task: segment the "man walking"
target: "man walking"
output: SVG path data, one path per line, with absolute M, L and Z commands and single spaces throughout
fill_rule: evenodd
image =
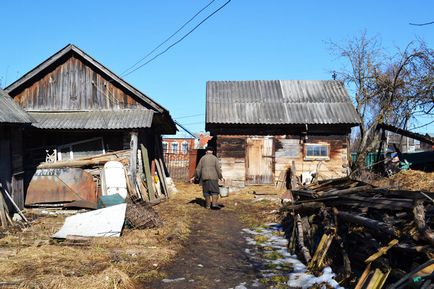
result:
M 200 160 L 196 169 L 194 178 L 198 179 L 203 189 L 203 193 L 205 198 L 206 208 L 216 209 L 220 209 L 217 203 L 219 192 L 219 187 L 218 180 L 224 181 L 221 170 L 220 164 L 217 158 L 213 153 L 213 148 L 207 146 L 206 153 Z

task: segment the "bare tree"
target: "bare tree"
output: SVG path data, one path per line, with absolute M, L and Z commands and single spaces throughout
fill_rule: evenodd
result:
M 378 145 L 380 139 L 376 129 L 379 123 L 385 123 L 406 128 L 411 120 L 421 114 L 434 114 L 434 51 L 426 46 L 424 42 L 420 40 L 408 44 L 404 50 L 399 50 L 392 56 L 386 54 L 377 37 L 369 38 L 364 31 L 360 36 L 349 40 L 343 47 L 333 42 L 329 42 L 330 47 L 337 56 L 344 59 L 347 67 L 336 73 L 338 77 L 355 90 L 354 101 L 357 110 L 362 120 L 360 127 L 360 136 L 356 161 L 353 167 L 361 169 L 364 165 L 364 161 L 368 152 Z

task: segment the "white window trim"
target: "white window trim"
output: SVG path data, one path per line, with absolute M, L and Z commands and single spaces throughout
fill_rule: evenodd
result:
M 187 141 L 183 141 L 181 144 L 181 153 L 183 154 L 187 154 L 189 149 L 189 143 Z M 187 147 L 187 149 L 184 153 L 183 147 L 186 143 Z
M 178 142 L 174 141 L 176 142 L 171 142 L 171 146 L 170 144 L 171 148 L 171 152 L 177 154 L 179 151 L 179 146 Z M 175 143 L 176 145 L 176 149 L 177 147 L 176 151 L 174 151 L 173 146 Z

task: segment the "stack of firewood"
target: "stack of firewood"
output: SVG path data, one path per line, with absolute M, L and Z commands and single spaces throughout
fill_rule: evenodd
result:
M 338 280 L 347 287 L 352 288 L 409 288 L 430 288 L 432 276 L 428 276 L 433 270 L 431 261 L 434 257 L 434 235 L 432 228 L 434 209 L 434 192 L 428 192 L 395 190 L 391 188 L 379 188 L 363 182 L 344 178 L 324 182 L 292 191 L 295 201 L 284 205 L 282 210 L 289 240 L 289 249 L 302 259 L 313 273 L 318 273 L 326 266 L 331 266 L 338 275 Z M 417 268 L 418 272 L 412 272 Z

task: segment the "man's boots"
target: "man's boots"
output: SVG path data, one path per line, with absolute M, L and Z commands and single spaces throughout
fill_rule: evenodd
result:
M 217 202 L 218 198 L 218 194 L 212 194 L 212 200 L 211 209 L 215 210 L 219 210 L 221 209 Z
M 205 205 L 206 209 L 210 209 L 211 207 L 211 196 L 207 195 L 206 197 L 205 195 Z

